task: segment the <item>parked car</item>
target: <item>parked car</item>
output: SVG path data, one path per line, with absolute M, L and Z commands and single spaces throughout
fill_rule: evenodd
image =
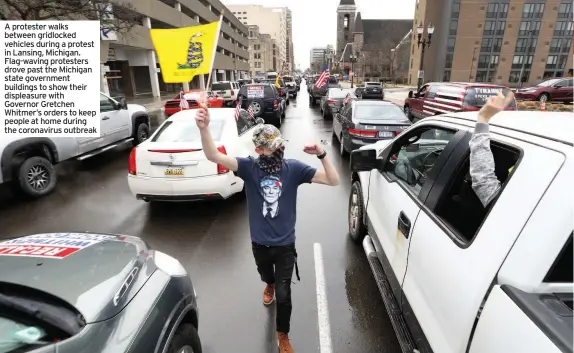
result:
M 392 139 L 411 125 L 409 121 L 401 108 L 389 102 L 383 101 L 375 101 L 351 100 L 350 103 L 345 105 L 341 111 L 334 116 L 332 127 L 333 141 L 339 143 L 341 156 L 346 156 L 349 152 L 366 145 L 371 144 L 383 139 L 387 140 Z
M 378 99 L 383 100 L 384 98 L 384 86 L 382 82 L 365 82 L 364 87 L 361 92 L 361 99 Z
M 487 99 L 501 92 L 506 96 L 511 90 L 507 87 L 498 85 L 477 83 L 444 83 L 428 83 L 422 86 L 417 92 L 409 91 L 408 96 L 404 104 L 404 109 L 405 113 L 411 121 L 415 122 L 426 117 L 448 113 L 468 111 L 478 111 L 485 103 Z M 516 110 L 516 102 L 515 99 L 505 110 Z
M 257 84 L 247 85 L 241 88 L 238 97 L 238 104 L 241 104 L 241 108 L 248 110 L 250 106 L 255 118 L 262 118 L 267 123 L 280 127 L 285 116 L 285 103 L 278 90 L 274 84 L 266 83 Z
M 187 110 L 175 114 L 163 123 L 147 142 L 133 149 L 129 157 L 128 174 L 128 184 L 132 193 L 138 200 L 168 202 L 215 200 L 223 200 L 243 191 L 244 182 L 231 171 L 223 166 L 207 160 L 202 148 L 200 133 L 195 121 L 196 110 Z M 210 109 L 211 120 L 209 127 L 212 136 L 220 152 L 236 156 L 257 156 L 252 141 L 253 128 L 264 120 L 250 118 L 248 114 L 242 114 L 236 122 L 234 108 Z
M 521 100 L 534 101 L 532 100 L 543 101 L 560 101 L 566 103 L 571 103 L 574 99 L 574 82 L 573 78 L 554 78 L 542 82 L 534 86 L 518 89 L 515 94 L 516 99 Z
M 199 90 L 192 90 L 183 93 L 183 98 L 187 101 L 189 108 L 182 108 L 180 104 L 181 100 L 180 93 L 171 100 L 167 101 L 164 106 L 164 114 L 168 117 L 182 110 L 191 109 L 195 109 L 199 108 L 199 105 L 203 95 L 203 91 Z M 207 93 L 207 103 L 208 107 L 217 108 L 222 108 L 224 104 L 224 99 L 211 91 Z
M 251 84 L 256 82 L 252 79 L 239 79 L 237 82 L 239 85 L 241 87 L 247 84 Z
M 124 353 L 153 351 L 170 353 L 189 352 L 203 352 L 198 332 L 198 310 L 196 293 L 187 271 L 177 259 L 149 247 L 142 239 L 130 236 L 95 233 L 45 233 L 0 241 L 0 351 L 7 352 L 47 353 L 108 352 Z
M 297 85 L 293 76 L 286 75 L 282 77 L 282 79 L 285 84 L 286 90 L 289 95 L 296 99 L 297 97 Z
M 327 84 L 326 84 L 320 88 L 316 87 L 314 83 L 310 89 L 310 101 L 312 105 L 316 104 L 318 100 L 320 101 L 322 97 L 323 97 L 327 94 L 327 90 L 330 88 L 341 88 L 340 84 L 339 84 L 337 79 L 336 76 L 330 76 L 328 80 Z
M 329 88 L 327 95 L 322 98 L 320 102 L 320 110 L 323 118 L 329 117 L 333 117 L 335 113 L 339 112 L 339 111 L 343 105 L 343 101 L 346 99 L 356 99 L 353 89 L 333 88 Z
M 476 123 L 476 113 L 451 113 L 441 116 L 432 116 L 412 126 L 394 139 L 363 147 L 351 154 L 352 184 L 349 202 L 349 234 L 354 241 L 362 244 L 403 352 L 480 353 L 516 352 L 549 353 L 571 352 L 573 345 L 573 282 L 572 249 L 574 200 L 568 192 L 574 179 L 574 121 L 570 113 L 508 112 L 499 113 L 490 123 L 491 147 L 494 158 L 496 176 L 501 183 L 501 192 L 485 207 L 473 191 L 469 168 L 469 142 Z
M 233 106 L 237 99 L 237 94 L 240 88 L 238 82 L 225 81 L 216 82 L 212 83 L 211 87 L 211 91 L 217 94 L 224 99 L 224 105 L 228 107 Z
M 24 137 L 13 135 L 4 135 L 0 141 L 0 184 L 9 183 L 14 186 L 14 190 L 29 198 L 39 198 L 51 193 L 57 185 L 57 175 L 54 166 L 62 162 L 73 159 L 81 161 L 89 158 L 118 146 L 128 143 L 136 145 L 146 140 L 149 136 L 150 120 L 145 108 L 140 105 L 126 103 L 125 98 L 118 101 L 100 92 L 100 136 L 94 137 Z

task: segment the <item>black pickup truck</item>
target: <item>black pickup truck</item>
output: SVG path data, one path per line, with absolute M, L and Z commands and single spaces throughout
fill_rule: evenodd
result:
M 317 88 L 313 83 L 313 85 L 309 90 L 310 102 L 311 100 L 312 106 L 316 104 L 318 100 L 320 100 L 326 95 L 329 88 L 341 88 L 341 87 L 336 76 L 330 76 L 327 84 L 320 88 Z

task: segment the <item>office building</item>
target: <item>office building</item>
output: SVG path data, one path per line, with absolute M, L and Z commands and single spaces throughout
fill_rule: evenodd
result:
M 294 50 L 292 25 L 292 14 L 291 10 L 287 8 L 286 11 L 287 36 L 286 52 L 287 62 L 287 68 L 288 72 L 292 72 L 295 68 L 294 54 Z
M 422 24 L 425 31 L 423 38 L 427 38 L 426 29 L 431 22 L 435 28 L 430 47 L 426 49 L 424 57 L 424 81 L 455 81 L 464 82 L 473 81 L 518 86 L 522 82 L 531 85 L 547 78 L 566 76 L 573 63 L 572 38 L 573 32 L 571 0 L 508 0 L 504 1 L 482 0 L 418 0 L 416 5 L 411 54 L 409 81 L 413 84 L 417 82 L 422 47 L 417 46 L 417 27 Z
M 184 84 L 167 84 L 163 82 L 160 68 L 149 33 L 150 29 L 167 29 L 192 26 L 218 21 L 223 10 L 224 16 L 212 74 L 212 82 L 218 80 L 234 80 L 246 75 L 249 71 L 248 34 L 247 27 L 217 0 L 133 0 L 129 2 L 135 11 L 134 16 L 136 24 L 127 34 L 114 34 L 106 38 L 102 35 L 100 60 L 102 64 L 102 91 L 109 92 L 113 95 L 123 95 L 130 97 L 151 94 L 155 97 L 159 97 L 161 92 L 166 92 L 167 97 L 182 89 L 199 88 L 205 86 L 207 75 L 196 76 L 192 82 Z
M 249 47 L 250 57 L 249 61 L 250 67 L 250 77 L 263 76 L 266 72 L 273 71 L 277 71 L 277 61 L 278 49 L 275 41 L 270 34 L 260 33 L 258 25 L 248 25 L 249 39 Z
M 257 5 L 229 5 L 228 7 L 237 18 L 245 25 L 255 25 L 259 27 L 260 33 L 265 33 L 270 34 L 275 41 L 279 51 L 278 62 L 278 68 L 282 67 L 289 59 L 287 55 L 288 42 L 287 19 L 288 8 L 280 7 L 276 8 Z

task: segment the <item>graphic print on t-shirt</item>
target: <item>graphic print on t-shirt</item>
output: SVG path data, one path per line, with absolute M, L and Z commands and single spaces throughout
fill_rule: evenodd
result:
M 280 179 L 276 176 L 271 175 L 269 176 L 265 176 L 261 179 L 260 184 L 260 188 L 261 194 L 263 198 L 262 212 L 264 217 L 273 219 L 277 217 L 279 213 L 279 200 L 281 196 L 282 192 L 282 183 Z

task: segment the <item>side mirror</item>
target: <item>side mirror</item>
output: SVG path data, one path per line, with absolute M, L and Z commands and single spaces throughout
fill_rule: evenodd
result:
M 256 118 L 255 121 L 257 125 L 260 125 L 265 123 L 264 119 L 260 118 Z
M 413 91 L 409 91 L 408 94 L 408 98 L 413 98 Z
M 369 149 L 367 150 L 356 150 L 351 153 L 350 160 L 350 167 L 351 171 L 355 172 L 366 171 L 370 171 L 374 169 L 382 170 L 384 166 L 384 160 L 377 158 L 377 149 Z
M 119 102 L 119 108 L 122 109 L 127 110 L 128 106 L 127 108 L 127 102 L 125 98 L 121 98 L 121 100 Z

